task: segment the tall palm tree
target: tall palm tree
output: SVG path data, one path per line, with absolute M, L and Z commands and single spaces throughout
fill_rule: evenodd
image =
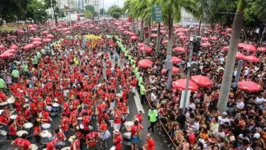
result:
M 181 19 L 181 8 L 184 8 L 186 11 L 191 13 L 194 14 L 198 11 L 196 3 L 194 0 L 160 0 L 160 3 L 162 7 L 162 11 L 164 20 L 164 22 L 168 27 L 169 33 L 168 31 L 168 36 L 167 55 L 167 61 L 170 62 L 172 57 L 173 33 L 173 27 L 174 21 L 179 22 Z M 170 89 L 172 84 L 172 69 L 169 69 L 168 74 L 167 89 Z
M 239 0 L 237 10 L 234 17 L 232 35 L 230 41 L 229 50 L 228 55 L 226 61 L 225 69 L 222 82 L 221 90 L 219 96 L 218 104 L 217 106 L 220 112 L 222 112 L 226 111 L 228 99 L 229 94 L 231 85 L 233 72 L 235 63 L 236 54 L 238 50 L 239 49 L 237 49 L 240 38 L 240 35 L 243 24 L 244 14 L 244 0 Z
M 137 16 L 137 12 L 136 14 L 135 9 L 138 5 L 138 0 L 126 0 L 124 4 L 123 12 L 125 12 L 123 13 L 127 12 L 128 16 L 132 17 L 131 30 L 132 32 L 136 32 L 134 31 L 135 23 L 134 18 L 138 17 Z
M 147 44 L 150 45 L 151 39 L 151 32 L 152 16 L 152 9 L 153 3 L 152 5 L 152 0 L 138 0 L 141 2 L 139 3 L 140 5 L 139 9 L 142 10 L 141 13 L 141 18 L 143 19 L 144 23 L 148 25 L 148 31 L 149 29 L 148 33 L 149 35 Z

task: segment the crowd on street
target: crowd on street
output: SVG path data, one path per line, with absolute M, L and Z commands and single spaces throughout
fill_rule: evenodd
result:
M 238 85 L 232 85 L 226 111 L 219 112 L 217 106 L 227 56 L 230 37 L 233 29 L 216 26 L 212 29 L 206 25 L 201 28 L 201 45 L 200 52 L 192 56 L 191 71 L 191 95 L 185 113 L 180 108 L 181 95 L 184 88 L 181 84 L 185 79 L 189 54 L 189 37 L 197 34 L 198 26 L 183 26 L 176 23 L 173 42 L 173 83 L 171 89 L 167 89 L 167 72 L 165 65 L 168 40 L 167 27 L 161 26 L 160 35 L 160 49 L 156 51 L 157 24 L 151 25 L 152 37 L 144 42 L 140 32 L 136 33 L 131 31 L 131 23 L 126 20 L 113 20 L 98 22 L 91 21 L 83 22 L 75 22 L 72 27 L 62 21 L 57 27 L 51 21 L 43 25 L 29 25 L 25 28 L 10 32 L 0 31 L 0 125 L 1 135 L 5 135 L 12 145 L 20 150 L 44 148 L 48 150 L 63 149 L 80 150 L 107 149 L 107 140 L 112 139 L 112 150 L 118 150 L 127 149 L 126 145 L 133 150 L 141 149 L 148 150 L 156 150 L 156 143 L 152 137 L 155 130 L 165 129 L 176 149 L 187 150 L 191 149 L 218 150 L 226 149 L 235 150 L 262 150 L 266 148 L 266 43 L 250 38 L 244 40 L 238 45 L 239 49 L 232 82 L 236 82 L 238 61 L 243 59 L 243 66 L 241 70 Z M 140 110 L 131 121 L 127 117 L 130 109 L 128 105 L 129 94 L 135 95 L 137 91 L 140 96 L 141 104 L 150 108 L 147 114 L 150 123 L 150 127 L 142 125 L 143 115 Z M 59 122 L 55 129 L 50 128 L 55 121 L 55 116 L 59 117 Z M 149 132 L 145 138 L 141 138 L 141 132 L 147 128 Z M 138 144 L 141 140 L 145 140 L 145 144 L 140 146 Z M 243 83 L 247 88 L 239 86 Z

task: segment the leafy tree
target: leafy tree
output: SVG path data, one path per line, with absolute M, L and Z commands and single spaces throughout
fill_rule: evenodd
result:
M 122 9 L 116 5 L 111 6 L 108 10 L 108 14 L 114 18 L 120 18 L 122 14 Z
M 90 11 L 92 13 L 96 12 L 95 11 L 95 10 L 94 6 L 90 5 L 86 5 L 85 8 L 85 10 Z
M 173 25 L 174 21 L 179 22 L 181 19 L 181 8 L 184 8 L 186 11 L 191 13 L 192 14 L 197 14 L 196 12 L 198 9 L 196 4 L 194 0 L 177 0 L 179 1 L 173 0 L 160 0 L 160 4 L 162 7 L 162 13 L 165 25 L 167 25 L 169 30 L 168 35 L 167 55 L 167 61 L 171 61 L 172 57 L 172 53 L 173 37 Z M 172 84 L 172 70 L 171 68 L 168 72 L 168 75 L 167 88 L 170 89 Z
M 226 61 L 225 69 L 222 82 L 221 91 L 219 95 L 218 105 L 217 106 L 220 112 L 222 112 L 226 111 L 226 109 L 228 101 L 229 94 L 231 87 L 232 77 L 235 65 L 236 54 L 238 50 L 239 49 L 237 49 L 240 38 L 240 35 L 243 24 L 244 16 L 244 0 L 239 0 L 239 1 L 236 13 L 235 14 L 233 25 L 233 30 L 231 38 L 230 43 L 228 54 Z
M 84 12 L 84 16 L 86 19 L 90 19 L 93 18 L 93 15 L 90 11 L 86 10 Z
M 47 18 L 48 17 L 46 11 L 45 12 L 45 7 L 40 1 L 36 0 L 30 0 L 30 1 L 27 7 L 26 14 L 26 18 L 29 19 L 29 18 L 33 19 L 35 23 L 38 22 L 44 22 Z
M 47 9 L 52 7 L 54 13 L 53 14 L 55 19 L 56 25 L 58 23 L 56 11 L 55 11 L 57 3 L 57 0 L 44 0 L 45 6 Z
M 103 8 L 101 9 L 100 10 L 100 15 L 102 15 L 103 16 L 105 12 L 105 9 Z

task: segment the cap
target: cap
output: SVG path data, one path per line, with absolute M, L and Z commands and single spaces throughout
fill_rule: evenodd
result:
M 253 137 L 254 138 L 259 139 L 260 137 L 260 133 L 255 133 Z
M 223 112 L 222 115 L 227 115 L 227 112 Z

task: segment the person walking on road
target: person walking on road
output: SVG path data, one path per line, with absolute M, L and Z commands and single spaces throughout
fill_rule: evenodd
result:
M 156 109 L 154 107 L 153 105 L 151 109 L 149 109 L 148 113 L 148 117 L 150 122 L 150 126 L 148 128 L 148 132 L 151 128 L 153 133 L 154 131 L 154 125 L 155 125 L 157 121 L 158 113 Z
M 155 141 L 152 139 L 151 134 L 152 133 L 147 133 L 145 144 L 143 147 L 143 150 L 155 150 Z

